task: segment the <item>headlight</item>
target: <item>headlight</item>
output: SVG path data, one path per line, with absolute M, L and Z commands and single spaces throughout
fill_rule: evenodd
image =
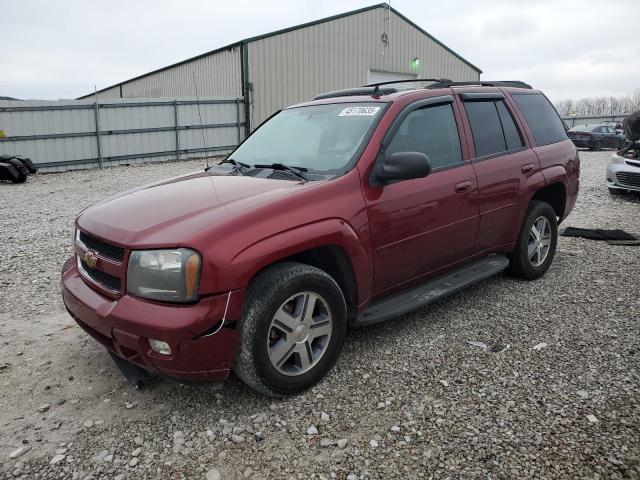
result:
M 625 161 L 624 157 L 622 157 L 616 154 L 613 154 L 611 158 L 611 163 L 616 164 L 624 164 L 625 162 Z
M 196 301 L 198 297 L 198 291 L 201 267 L 201 257 L 197 252 L 179 247 L 178 249 L 133 251 L 129 258 L 127 274 L 127 290 L 130 294 L 159 301 L 184 303 Z

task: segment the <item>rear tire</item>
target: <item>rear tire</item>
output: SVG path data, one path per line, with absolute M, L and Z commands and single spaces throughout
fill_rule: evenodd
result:
M 516 246 L 509 256 L 510 263 L 507 272 L 516 277 L 532 280 L 542 277 L 549 268 L 555 255 L 558 232 L 556 213 L 549 204 L 541 201 L 533 200 L 530 204 L 521 229 Z
M 280 396 L 301 391 L 312 386 L 322 379 L 334 365 L 344 342 L 347 324 L 346 303 L 341 289 L 332 277 L 318 268 L 303 264 L 288 262 L 269 267 L 255 277 L 247 290 L 243 315 L 239 324 L 240 343 L 233 367 L 234 372 L 249 386 L 268 396 Z

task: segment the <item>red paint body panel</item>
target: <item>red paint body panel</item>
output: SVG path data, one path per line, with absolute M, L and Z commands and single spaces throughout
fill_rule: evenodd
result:
M 381 97 L 346 97 L 321 100 L 312 104 L 369 101 L 380 101 L 389 104 L 353 169 L 333 180 L 304 182 L 198 172 L 140 187 L 101 202 L 80 213 L 75 226 L 97 240 L 125 249 L 121 263 L 98 255 L 97 269 L 121 280 L 120 292 L 110 292 L 78 270 L 74 259 L 64 266 L 61 281 L 65 305 L 79 325 L 114 353 L 151 371 L 187 380 L 220 380 L 226 378 L 236 352 L 239 332 L 232 327 L 242 316 L 245 289 L 257 272 L 269 265 L 308 249 L 331 245 L 342 249 L 348 259 L 357 288 L 356 309 L 363 310 L 370 301 L 493 252 L 512 250 L 530 199 L 543 186 L 560 181 L 566 188 L 565 216 L 571 211 L 578 192 L 579 159 L 570 140 L 543 147 L 537 147 L 527 123 L 509 96 L 510 89 L 467 88 L 461 89 L 418 90 Z M 398 115 L 414 101 L 450 94 L 461 143 L 463 163 L 457 167 L 432 172 L 428 177 L 373 187 L 369 181 L 383 138 Z M 165 304 L 142 299 L 126 294 L 126 266 L 132 249 L 189 247 L 201 253 L 203 261 L 198 302 L 187 305 Z M 524 149 L 493 158 L 476 159 L 471 129 L 458 93 L 502 91 L 526 142 Z M 170 357 L 151 352 L 148 338 L 166 341 L 173 348 Z M 91 249 L 76 243 L 75 252 L 81 256 Z M 469 183 L 466 191 L 455 190 L 462 183 Z

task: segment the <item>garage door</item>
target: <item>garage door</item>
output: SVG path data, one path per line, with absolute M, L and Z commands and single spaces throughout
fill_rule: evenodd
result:
M 418 78 L 416 74 L 410 74 L 398 72 L 391 72 L 387 71 L 375 70 L 370 69 L 368 72 L 368 84 L 400 80 L 409 80 Z M 400 83 L 393 86 L 400 89 L 409 88 L 416 88 L 416 83 Z

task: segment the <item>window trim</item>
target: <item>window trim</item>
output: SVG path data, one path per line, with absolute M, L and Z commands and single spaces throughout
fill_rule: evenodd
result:
M 474 148 L 474 157 L 470 158 L 471 163 L 475 163 L 516 153 L 529 149 L 524 133 L 507 101 L 506 97 L 503 93 L 495 94 L 488 94 L 478 93 L 473 97 L 466 99 L 461 93 L 460 95 L 464 109 L 464 114 L 466 118 L 471 136 L 471 142 Z M 507 147 L 507 142 L 502 121 L 499 111 L 495 105 L 496 101 L 502 101 L 510 116 L 523 145 L 514 149 L 507 149 L 502 151 L 480 156 L 477 155 L 477 149 L 473 132 L 473 127 L 465 106 L 466 103 L 482 102 L 483 101 L 490 101 L 494 104 L 502 132 L 503 138 L 505 142 L 505 147 Z
M 493 92 L 489 93 L 481 92 L 467 92 L 460 94 L 460 98 L 465 102 L 470 101 L 493 100 L 504 99 L 505 95 L 500 92 Z
M 523 134 L 512 112 L 511 112 L 507 103 L 503 96 L 502 103 L 511 119 L 520 140 L 521 146 L 515 149 L 511 149 L 507 148 L 507 150 L 517 150 L 527 145 L 526 144 Z M 508 143 L 503 121 L 500 111 L 497 107 L 498 100 L 493 104 L 496 104 L 496 108 L 503 133 L 504 138 L 505 142 L 505 147 L 508 147 Z
M 385 150 L 388 146 L 403 122 L 409 114 L 418 109 L 428 106 L 442 104 L 453 103 L 453 95 L 444 95 L 420 100 L 409 104 L 403 108 L 393 121 L 393 122 L 385 134 L 381 142 L 381 150 Z M 458 129 L 458 135 L 459 133 L 459 127 Z
M 531 148 L 543 147 L 549 145 L 553 145 L 564 141 L 569 140 L 568 135 L 569 128 L 562 118 L 553 104 L 543 92 L 536 90 L 524 90 L 516 92 L 511 92 L 510 95 L 512 100 L 519 112 L 530 133 Z M 520 107 L 516 98 L 519 95 L 540 95 L 547 101 L 557 116 L 564 130 L 566 138 L 558 141 L 544 144 L 541 144 L 535 135 L 533 128 L 524 112 Z
M 399 112 L 384 136 L 380 144 L 380 147 L 373 163 L 369 177 L 369 185 L 374 187 L 379 186 L 374 176 L 375 169 L 383 159 L 385 151 L 405 119 L 414 111 L 426 107 L 441 105 L 446 104 L 450 104 L 457 130 L 461 157 L 461 161 L 453 164 L 433 168 L 425 178 L 429 177 L 434 174 L 451 169 L 469 165 L 472 163 L 471 159 L 465 159 L 465 151 L 463 148 L 462 126 L 456 117 L 455 102 L 453 95 L 441 95 L 443 96 L 432 97 L 416 101 L 407 105 Z M 396 180 L 386 183 L 386 185 L 391 185 L 405 180 Z
M 501 119 L 497 108 L 495 104 L 496 99 L 491 97 L 476 97 L 469 100 L 463 100 L 464 111 L 468 122 L 471 134 L 471 140 L 474 147 L 474 152 L 475 156 L 474 159 L 487 157 L 500 156 L 503 152 L 507 152 L 507 144 Z M 481 102 L 485 102 L 493 104 L 498 121 L 500 125 L 500 129 L 502 133 L 502 139 L 504 140 L 505 150 L 500 151 L 480 156 L 477 155 L 478 151 L 478 148 L 475 142 L 475 137 L 472 122 L 466 107 L 466 103 L 479 103 Z

